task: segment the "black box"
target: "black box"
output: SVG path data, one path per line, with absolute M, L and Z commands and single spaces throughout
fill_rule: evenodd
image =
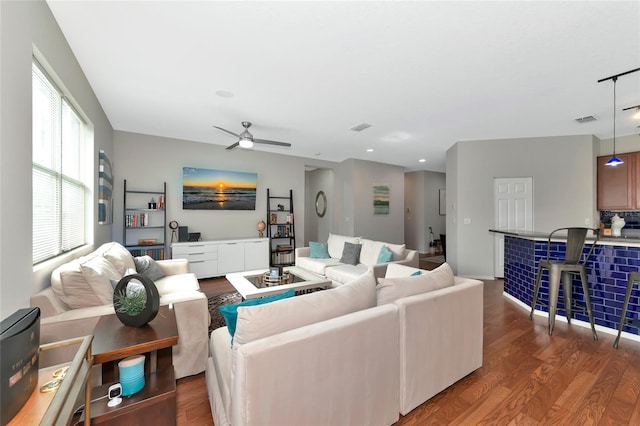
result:
M 40 332 L 40 308 L 30 308 L 20 309 L 0 323 L 0 375 L 2 379 L 0 389 L 0 424 L 5 425 L 17 414 L 35 390 L 38 382 Z
M 189 239 L 188 226 L 179 226 L 178 229 L 178 241 L 181 242 L 187 242 Z

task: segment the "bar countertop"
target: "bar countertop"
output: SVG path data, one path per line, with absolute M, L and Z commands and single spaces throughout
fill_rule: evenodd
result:
M 623 236 L 619 237 L 609 236 L 600 236 L 597 244 L 626 246 L 635 247 L 640 247 L 640 230 L 626 230 L 630 233 L 625 234 L 623 229 Z M 524 231 L 508 231 L 493 229 L 489 229 L 490 232 L 507 236 L 533 240 L 547 240 L 550 232 Z M 554 235 L 554 240 L 563 240 L 563 234 Z M 593 240 L 593 237 L 588 236 L 587 241 Z M 631 231 L 636 231 L 635 233 L 631 233 Z

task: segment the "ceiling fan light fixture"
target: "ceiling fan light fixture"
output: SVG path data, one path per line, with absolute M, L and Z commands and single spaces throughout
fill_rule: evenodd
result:
M 635 108 L 637 109 L 636 110 L 633 116 L 631 116 L 635 119 L 636 119 L 640 120 L 640 106 L 639 106 Z
M 253 147 L 253 140 L 245 137 L 241 137 L 239 141 L 239 146 L 242 148 L 249 149 Z

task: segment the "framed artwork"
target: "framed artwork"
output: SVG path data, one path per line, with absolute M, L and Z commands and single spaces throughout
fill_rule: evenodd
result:
M 446 190 L 444 189 L 440 189 L 439 192 L 439 215 L 446 215 Z
M 373 189 L 373 201 L 374 215 L 383 214 L 389 214 L 389 184 L 374 184 Z
M 183 167 L 183 209 L 188 210 L 255 210 L 257 182 L 257 173 L 251 173 L 189 167 Z
M 99 150 L 98 186 L 98 224 L 104 225 L 113 223 L 113 174 L 111 161 L 104 150 Z

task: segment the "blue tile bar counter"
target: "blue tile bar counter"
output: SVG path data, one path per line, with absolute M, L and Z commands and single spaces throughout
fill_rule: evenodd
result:
M 640 238 L 601 237 L 586 264 L 586 268 L 595 322 L 597 326 L 608 328 L 612 333 L 617 331 L 624 300 L 629 272 L 640 272 Z M 494 232 L 504 234 L 504 292 L 530 307 L 533 299 L 534 284 L 540 260 L 546 258 L 548 233 L 528 232 L 513 233 L 490 230 Z M 626 318 L 640 318 L 640 290 L 636 284 L 632 292 Z M 574 300 L 581 306 L 585 305 L 583 291 L 578 276 L 574 274 L 572 283 Z M 563 257 L 566 244 L 561 238 L 551 240 L 551 257 Z M 548 272 L 544 271 L 542 279 L 539 300 L 548 301 Z M 562 285 L 558 299 L 558 315 L 566 318 Z M 588 327 L 589 320 L 586 313 L 574 312 L 573 318 L 585 322 Z M 640 335 L 638 328 L 625 326 L 623 330 L 636 336 Z M 588 238 L 582 255 L 587 254 L 591 246 Z M 548 312 L 547 306 L 537 304 L 536 310 Z

